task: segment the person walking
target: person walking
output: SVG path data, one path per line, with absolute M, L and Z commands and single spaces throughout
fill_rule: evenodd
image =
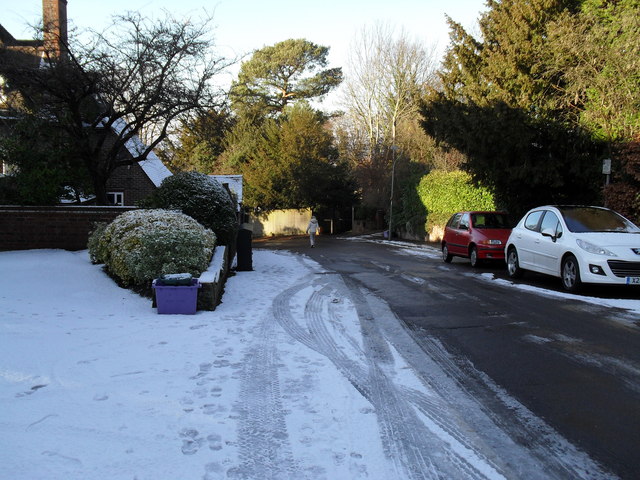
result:
M 312 216 L 309 222 L 307 229 L 306 228 L 306 233 L 308 233 L 310 237 L 310 244 L 311 248 L 314 248 L 315 244 L 315 237 L 316 233 L 319 228 L 318 222 L 315 216 Z

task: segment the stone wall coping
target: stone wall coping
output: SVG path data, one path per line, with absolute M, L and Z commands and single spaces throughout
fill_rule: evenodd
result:
M 213 257 L 206 271 L 201 274 L 199 278 L 199 283 L 217 283 L 220 279 L 221 274 L 224 272 L 225 266 L 225 254 L 227 246 L 216 246 Z

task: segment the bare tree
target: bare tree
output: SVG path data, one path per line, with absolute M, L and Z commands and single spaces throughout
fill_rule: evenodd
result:
M 416 41 L 412 41 L 403 29 L 397 36 L 392 27 L 377 23 L 373 28 L 364 28 L 354 44 L 349 60 L 342 102 L 352 123 L 353 128 L 363 129 L 367 132 L 372 151 L 382 144 L 392 145 L 395 139 L 396 128 L 400 120 L 418 113 L 418 100 L 427 86 L 435 83 L 437 65 L 435 47 L 427 48 Z
M 168 134 L 170 126 L 179 120 L 184 120 L 193 113 L 220 105 L 223 100 L 222 89 L 213 85 L 213 79 L 231 63 L 213 53 L 212 16 L 194 21 L 176 19 L 166 13 L 163 19 L 151 21 L 136 13 L 128 13 L 114 18 L 112 26 L 103 32 L 91 31 L 87 41 L 81 42 L 78 36 L 68 43 L 62 55 L 48 55 L 44 67 L 27 69 L 20 64 L 6 65 L 3 72 L 9 79 L 12 87 L 21 90 L 31 113 L 49 118 L 70 136 L 93 180 L 94 193 L 99 204 L 107 204 L 105 183 L 116 168 L 142 161 Z M 137 141 L 143 135 L 146 143 Z
M 354 42 L 348 64 L 342 101 L 346 113 L 341 125 L 342 135 L 342 145 L 357 145 L 358 150 L 345 152 L 352 162 L 355 175 L 362 188 L 363 203 L 378 209 L 385 209 L 388 205 L 390 216 L 393 207 L 387 203 L 393 195 L 393 182 L 396 160 L 400 156 L 408 157 L 430 145 L 422 130 L 417 128 L 419 113 L 418 109 L 419 101 L 427 87 L 435 85 L 437 64 L 435 47 L 426 47 L 416 41 L 411 40 L 405 31 L 401 30 L 398 34 L 388 25 L 378 24 L 371 28 L 364 28 Z M 361 140 L 357 142 L 344 141 L 345 135 Z M 398 149 L 398 140 L 401 140 L 402 146 Z

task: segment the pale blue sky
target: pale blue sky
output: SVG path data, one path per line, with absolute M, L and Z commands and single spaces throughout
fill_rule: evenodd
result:
M 135 10 L 152 17 L 164 8 L 177 16 L 197 15 L 204 10 L 214 13 L 214 22 L 217 26 L 216 41 L 223 55 L 228 56 L 245 53 L 290 38 L 303 38 L 331 48 L 330 59 L 332 66 L 342 66 L 347 57 L 350 44 L 363 27 L 379 22 L 384 22 L 399 29 L 403 28 L 413 36 L 427 45 L 437 44 L 442 51 L 448 42 L 448 31 L 445 19 L 445 13 L 473 32 L 480 12 L 485 9 L 485 0 L 318 0 L 314 1 L 298 0 L 223 0 L 212 1 L 192 0 L 114 0 L 106 1 L 84 0 L 68 0 L 68 14 L 70 21 L 80 28 L 88 27 L 99 28 L 107 23 L 112 15 L 127 10 Z M 31 38 L 33 32 L 25 26 L 41 19 L 42 0 L 22 0 L 3 7 L 0 22 L 16 38 Z
M 437 45 L 439 53 L 443 52 L 448 42 L 448 29 L 445 18 L 445 13 L 473 33 L 477 31 L 477 20 L 481 12 L 486 10 L 485 0 L 265 0 L 109 0 L 105 1 L 85 0 L 68 0 L 67 12 L 70 22 L 81 30 L 87 28 L 100 29 L 109 24 L 112 16 L 127 10 L 138 11 L 149 17 L 160 16 L 165 9 L 178 17 L 188 16 L 199 17 L 204 11 L 213 13 L 218 54 L 230 59 L 290 38 L 304 38 L 317 44 L 330 47 L 329 60 L 331 67 L 342 67 L 348 75 L 346 67 L 350 46 L 365 27 L 381 22 L 398 30 L 403 29 L 415 40 L 427 46 Z M 0 17 L 0 23 L 17 39 L 32 38 L 33 32 L 28 26 L 41 20 L 42 0 L 21 0 L 3 8 Z M 229 83 L 236 77 L 239 65 L 228 70 L 222 83 Z

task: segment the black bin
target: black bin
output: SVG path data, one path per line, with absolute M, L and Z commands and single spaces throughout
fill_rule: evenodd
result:
M 252 271 L 252 231 L 248 229 L 240 229 L 237 238 L 237 250 L 236 254 L 237 262 L 237 271 Z

